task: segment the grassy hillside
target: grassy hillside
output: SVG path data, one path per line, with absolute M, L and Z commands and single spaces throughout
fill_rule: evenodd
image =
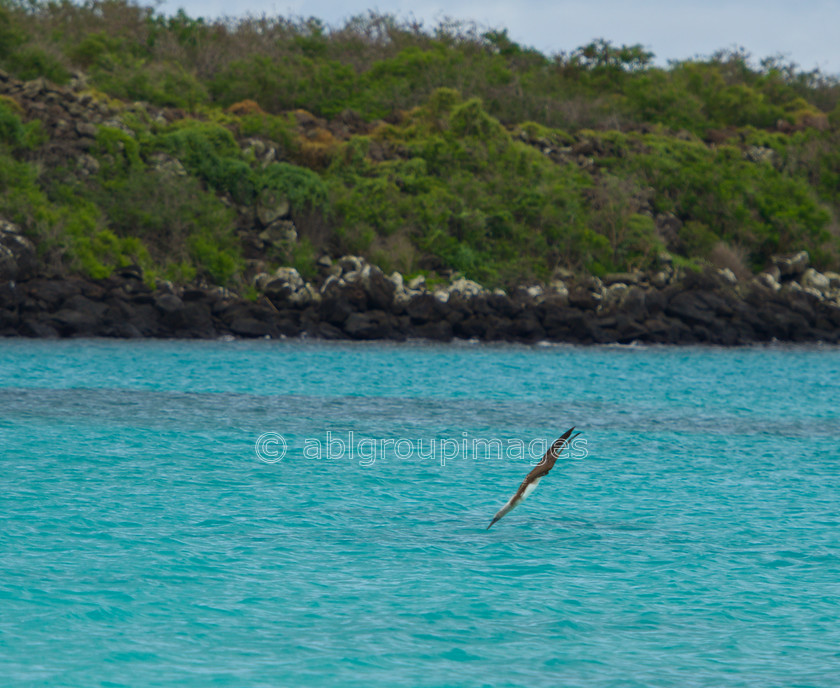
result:
M 819 268 L 837 268 L 840 201 L 840 86 L 835 79 L 769 58 L 757 64 L 738 51 L 656 67 L 642 48 L 598 42 L 551 57 L 517 45 L 503 31 L 482 32 L 461 23 L 428 30 L 374 14 L 329 30 L 316 20 L 261 19 L 215 22 L 179 15 L 169 18 L 121 0 L 86 3 L 0 3 L 0 68 L 22 81 L 44 77 L 102 112 L 83 155 L 60 152 L 61 122 L 12 92 L 0 98 L 0 215 L 16 222 L 35 240 L 49 269 L 101 276 L 122 265 L 140 263 L 151 277 L 242 285 L 257 271 L 289 263 L 310 274 L 320 254 L 362 253 L 388 270 L 446 276 L 455 270 L 492 286 L 548 277 L 559 267 L 597 273 L 646 268 L 665 250 L 685 264 L 711 262 L 745 274 L 764 266 L 771 254 L 806 248 Z

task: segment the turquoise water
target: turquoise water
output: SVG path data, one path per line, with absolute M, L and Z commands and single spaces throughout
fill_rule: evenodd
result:
M 53 342 L 0 340 L 0 673 L 0 684 L 14 686 L 836 686 L 840 681 L 840 415 L 840 349 L 672 349 L 371 345 L 271 342 Z M 563 459 L 528 500 L 487 532 L 486 526 L 531 467 L 516 439 L 551 441 L 573 424 L 584 432 L 586 458 Z M 505 457 L 472 445 L 474 439 L 499 441 Z M 255 442 L 267 432 L 283 436 L 260 446 L 270 464 L 256 456 Z M 356 454 L 339 456 L 337 440 L 353 444 Z

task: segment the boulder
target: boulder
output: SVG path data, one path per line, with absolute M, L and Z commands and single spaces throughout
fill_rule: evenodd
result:
M 77 336 L 92 335 L 100 324 L 101 322 L 94 314 L 86 310 L 76 310 L 69 308 L 63 308 L 51 316 L 51 324 L 64 336 Z
M 512 337 L 511 333 L 512 327 L 512 323 L 510 318 L 504 317 L 492 313 L 489 315 L 485 316 L 486 328 L 485 339 L 488 341 L 509 341 Z
M 187 288 L 182 291 L 181 298 L 184 303 L 204 301 L 213 301 L 218 296 L 214 292 L 196 288 Z
M 297 241 L 298 235 L 294 223 L 289 220 L 278 219 L 269 224 L 258 236 L 262 242 L 275 246 L 291 243 Z
M 254 277 L 252 281 L 253 286 L 260 292 L 265 293 L 265 287 L 275 278 L 271 274 L 264 272 L 258 272 Z
M 185 304 L 179 309 L 165 313 L 160 321 L 174 336 L 194 338 L 208 338 L 216 335 L 211 316 L 211 310 L 209 304 L 193 301 Z
M 149 159 L 149 163 L 155 171 L 165 176 L 178 177 L 184 177 L 188 175 L 187 171 L 179 160 L 165 153 L 159 152 L 151 155 Z M 96 164 L 96 171 L 98 171 L 99 165 L 97 160 L 91 156 L 87 155 L 85 157 L 91 158 Z
M 55 310 L 67 299 L 82 292 L 78 281 L 58 279 L 53 280 L 41 279 L 34 279 L 27 282 L 22 286 L 25 290 L 26 295 L 33 300 L 39 309 L 51 311 Z
M 551 299 L 555 301 L 558 297 L 564 304 L 568 304 L 569 291 L 566 284 L 563 280 L 555 279 L 549 283 L 546 295 L 546 299 Z
M 320 303 L 321 299 L 321 295 L 315 287 L 311 283 L 306 282 L 303 287 L 292 294 L 289 298 L 289 302 L 296 308 L 305 308 Z
M 393 282 L 377 267 L 368 264 L 364 266 L 359 275 L 359 279 L 367 296 L 368 307 L 376 310 L 389 311 L 393 305 L 396 288 Z
M 362 339 L 367 340 L 388 338 L 392 334 L 393 328 L 393 324 L 387 313 L 381 310 L 373 310 L 365 313 L 354 313 L 350 314 L 343 326 L 344 331 L 351 337 L 355 339 Z
M 347 255 L 338 260 L 338 265 L 342 271 L 342 275 L 353 272 L 360 272 L 362 269 L 365 263 L 364 259 L 360 257 L 351 255 Z
M 738 278 L 732 270 L 728 268 L 723 268 L 718 270 L 718 274 L 721 280 L 726 284 L 733 286 L 738 283 Z
M 89 314 L 92 318 L 98 322 L 102 321 L 109 309 L 107 304 L 100 301 L 94 301 L 86 297 L 81 294 L 77 294 L 67 299 L 62 308 Z
M 526 296 L 532 301 L 534 302 L 542 300 L 544 293 L 542 286 L 538 285 L 533 285 L 526 287 L 524 291 Z
M 320 316 L 324 322 L 328 323 L 334 326 L 341 326 L 352 313 L 356 312 L 356 310 L 342 292 L 337 290 L 322 298 L 319 306 Z
M 427 292 L 412 297 L 406 307 L 406 312 L 413 323 L 419 324 L 438 321 L 442 319 L 447 308 L 433 295 Z
M 248 316 L 242 316 L 236 318 L 230 323 L 229 328 L 234 334 L 243 337 L 254 338 L 270 336 L 271 331 L 271 327 L 268 322 Z
M 765 288 L 776 292 L 780 290 L 781 286 L 774 276 L 768 272 L 761 272 L 755 278 L 755 282 Z
M 466 298 L 470 298 L 486 292 L 483 286 L 474 281 L 463 278 L 460 278 L 453 281 L 448 288 L 448 292 L 451 294 L 456 293 Z
M 124 322 L 118 322 L 106 327 L 102 332 L 103 336 L 125 339 L 132 339 L 141 338 L 142 334 L 135 326 L 130 323 Z
M 458 337 L 464 339 L 483 339 L 487 332 L 488 327 L 486 318 L 472 315 L 464 318 L 458 322 L 453 324 L 453 334 Z
M 772 263 L 779 269 L 781 278 L 792 277 L 797 277 L 804 273 L 809 264 L 809 256 L 808 252 L 803 250 L 799 252 L 785 255 L 772 256 Z
M 620 343 L 629 343 L 643 339 L 647 331 L 644 325 L 640 322 L 624 313 L 619 313 L 615 319 L 616 322 L 614 327 L 615 333 L 615 340 Z
M 545 339 L 546 334 L 534 310 L 526 309 L 511 321 L 510 329 L 510 333 L 512 337 L 520 341 L 531 343 Z
M 134 264 L 116 269 L 112 274 L 112 277 L 119 277 L 120 279 L 139 283 L 137 286 L 148 289 L 148 288 L 143 282 L 143 269 L 138 265 Z
M 812 289 L 821 294 L 829 290 L 831 283 L 829 278 L 825 275 L 820 273 L 813 268 L 809 268 L 805 270 L 800 279 L 800 283 L 803 287 Z
M 619 311 L 628 317 L 637 321 L 643 321 L 647 315 L 648 311 L 646 294 L 644 290 L 637 286 L 630 286 L 622 295 L 619 305 Z
M 655 219 L 655 225 L 658 236 L 662 238 L 666 248 L 669 250 L 677 250 L 681 248 L 681 241 L 679 237 L 680 231 L 683 225 L 682 221 L 672 213 L 668 212 L 657 215 Z
M 572 288 L 569 292 L 568 299 L 569 305 L 577 309 L 594 311 L 600 305 L 600 295 L 597 295 L 588 288 L 582 285 L 579 285 Z
M 615 284 L 635 285 L 642 281 L 642 274 L 638 272 L 634 272 L 632 273 L 613 273 L 605 275 L 602 279 L 603 284 L 608 287 Z
M 161 333 L 160 320 L 160 312 L 152 304 L 136 303 L 131 303 L 132 314 L 129 320 L 130 324 L 136 328 L 143 336 L 156 336 Z
M 508 296 L 504 292 L 494 291 L 492 294 L 486 295 L 485 301 L 490 313 L 494 313 L 502 318 L 510 319 L 516 316 L 521 308 Z
M 23 337 L 50 339 L 59 337 L 59 333 L 56 328 L 49 324 L 33 317 L 25 319 L 21 324 L 18 331 Z
M 36 252 L 34 244 L 22 234 L 19 228 L 13 223 L 0 219 L 0 281 L 10 281 L 26 279 L 34 272 L 36 263 Z
M 410 280 L 407 285 L 409 290 L 420 290 L 425 289 L 426 285 L 426 280 L 424 275 L 418 275 Z
M 673 276 L 673 272 L 670 269 L 666 270 L 660 270 L 651 274 L 649 280 L 651 285 L 657 289 L 664 289 L 672 282 Z
M 702 292 L 686 291 L 677 294 L 670 299 L 665 309 L 665 313 L 690 325 L 697 324 L 708 326 L 713 324 L 716 319 L 714 311 L 703 297 Z
M 0 282 L 0 309 L 6 309 L 13 311 L 17 309 L 23 298 L 23 293 L 14 282 L 6 281 L 8 282 Z
M 289 285 L 292 291 L 296 291 L 304 286 L 304 281 L 297 270 L 291 267 L 281 267 L 274 271 L 274 277 Z
M 453 337 L 452 325 L 447 320 L 439 320 L 416 325 L 412 327 L 412 335 L 416 337 L 437 341 L 450 341 Z
M 829 280 L 829 285 L 831 289 L 840 289 L 840 274 L 835 272 L 827 271 L 823 275 Z
M 742 155 L 745 160 L 756 163 L 764 163 L 773 164 L 776 158 L 776 153 L 772 148 L 761 146 L 749 146 L 744 151 Z
M 653 288 L 651 289 L 644 290 L 644 302 L 647 312 L 652 316 L 662 312 L 667 304 L 669 296 L 666 290 L 662 290 Z
M 182 309 L 184 305 L 182 300 L 179 297 L 169 293 L 165 293 L 154 297 L 154 306 L 163 314 L 176 312 Z
M 604 295 L 599 304 L 599 312 L 611 313 L 618 309 L 629 289 L 627 284 L 620 282 L 615 282 L 606 288 Z
M 293 298 L 297 292 L 305 287 L 305 283 L 296 269 L 289 267 L 280 267 L 275 272 L 272 278 L 268 280 L 259 276 L 259 283 L 263 283 L 263 293 L 274 303 L 278 305 L 293 301 Z
M 87 176 L 93 175 L 99 172 L 100 168 L 100 164 L 98 160 L 90 154 L 82 153 L 77 158 L 77 166 L 82 175 Z

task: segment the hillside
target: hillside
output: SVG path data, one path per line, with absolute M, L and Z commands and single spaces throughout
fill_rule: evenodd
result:
M 817 269 L 837 269 L 840 202 L 840 89 L 835 79 L 771 59 L 756 64 L 737 50 L 657 68 L 643 48 L 598 42 L 550 57 L 510 42 L 505 32 L 479 32 L 469 25 L 443 25 L 429 31 L 374 14 L 330 30 L 316 20 L 250 19 L 219 23 L 180 15 L 168 18 L 122 0 L 76 4 L 2 2 L 0 19 L 0 217 L 17 225 L 36 246 L 41 273 L 105 278 L 118 268 L 139 265 L 148 284 L 163 279 L 179 284 L 223 285 L 255 297 L 254 276 L 289 264 L 307 279 L 316 275 L 318 257 L 357 254 L 389 272 L 443 281 L 459 274 L 493 288 L 550 281 L 559 271 L 599 275 L 650 269 L 664 258 L 683 269 L 710 264 L 744 277 L 768 266 L 772 255 L 806 249 Z

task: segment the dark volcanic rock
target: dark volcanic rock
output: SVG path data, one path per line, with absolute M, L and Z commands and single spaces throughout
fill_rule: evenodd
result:
M 207 303 L 191 302 L 186 304 L 182 304 L 180 308 L 166 312 L 162 315 L 161 322 L 164 327 L 172 331 L 173 335 L 179 337 L 202 338 L 208 338 L 216 335 L 212 320 L 210 307 Z
M 346 339 L 347 335 L 342 330 L 328 322 L 315 323 L 311 332 L 311 335 L 328 340 L 333 340 Z
M 796 253 L 772 257 L 773 264 L 777 267 L 782 278 L 791 277 L 796 277 L 805 272 L 809 264 L 809 254 L 805 251 L 801 251 Z
M 324 321 L 336 326 L 341 326 L 348 318 L 352 313 L 357 312 L 352 303 L 339 292 L 336 291 L 327 295 L 323 298 L 319 307 L 320 313 Z
M 627 316 L 638 321 L 643 321 L 648 313 L 646 294 L 644 290 L 636 286 L 632 286 L 624 296 L 621 302 L 620 311 Z
M 707 302 L 701 292 L 687 291 L 676 294 L 668 303 L 665 309 L 666 314 L 691 324 L 712 325 L 715 321 L 715 311 Z
M 60 336 L 58 330 L 54 327 L 33 317 L 23 320 L 18 331 L 21 336 L 37 338 L 57 338 Z
M 395 286 L 378 268 L 371 267 L 369 274 L 366 278 L 363 278 L 363 284 L 367 295 L 368 307 L 374 310 L 390 311 L 394 300 Z
M 230 323 L 230 330 L 235 334 L 240 336 L 253 338 L 269 336 L 271 332 L 271 327 L 269 323 L 246 315 L 246 316 L 237 317 Z
M 39 304 L 39 310 L 54 311 L 68 298 L 81 293 L 81 288 L 79 282 L 60 279 L 54 280 L 34 279 L 23 285 L 24 293 Z
M 99 301 L 94 301 L 80 294 L 77 294 L 67 299 L 63 304 L 63 308 L 72 310 L 88 314 L 97 322 L 102 321 L 108 309 L 108 305 Z
M 517 340 L 531 343 L 545 339 L 546 334 L 534 310 L 530 309 L 523 312 L 511 321 L 510 328 L 511 335 Z
M 642 340 L 647 332 L 645 325 L 641 322 L 636 320 L 628 314 L 622 314 L 616 315 L 615 334 L 615 340 L 620 343 L 629 343 Z
M 351 337 L 355 339 L 381 339 L 390 338 L 393 332 L 393 322 L 389 316 L 383 311 L 379 310 L 375 310 L 364 313 L 353 313 L 349 316 L 344 324 L 344 331 Z
M 488 325 L 485 317 L 472 315 L 464 319 L 453 325 L 453 334 L 458 337 L 464 339 L 484 339 L 488 328 Z
M 490 311 L 494 312 L 502 318 L 512 318 L 516 316 L 520 309 L 513 300 L 506 295 L 493 293 L 486 296 L 486 303 Z
M 76 310 L 69 308 L 65 308 L 52 315 L 51 320 L 51 324 L 64 336 L 91 336 L 95 334 L 100 322 L 95 315 L 88 311 L 84 310 Z
M 31 276 L 36 267 L 36 252 L 34 244 L 22 234 L 19 228 L 11 222 L 0 219 L 0 281 L 9 281 L 25 279 Z
M 443 303 L 433 295 L 429 293 L 425 293 L 414 297 L 410 300 L 406 308 L 406 312 L 413 323 L 420 324 L 438 321 L 445 317 L 447 309 Z
M 162 294 L 153 298 L 154 305 L 156 306 L 161 313 L 166 314 L 176 312 L 182 309 L 184 305 L 182 300 L 178 297 L 172 294 Z
M 575 286 L 569 293 L 569 305 L 580 310 L 595 310 L 601 301 L 596 297 L 594 293 L 587 288 L 582 286 Z
M 769 273 L 739 283 L 729 271 L 707 270 L 684 275 L 669 266 L 667 279 L 660 274 L 618 274 L 607 277 L 608 288 L 595 278 L 570 278 L 571 290 L 558 280 L 548 288 L 518 288 L 512 298 L 460 278 L 433 294 L 417 279 L 406 286 L 399 274 L 390 278 L 358 257 L 349 256 L 325 266 L 320 285 L 305 282 L 293 268 L 279 268 L 271 275 L 261 272 L 254 284 L 274 284 L 258 302 L 241 299 L 220 288 L 190 287 L 182 290 L 167 283 L 154 290 L 144 283 L 139 269 L 127 268 L 103 280 L 32 278 L 21 281 L 0 281 L 0 336 L 65 337 L 91 336 L 207 338 L 229 333 L 242 337 L 312 336 L 327 339 L 402 339 L 409 337 L 446 341 L 457 338 L 534 343 L 542 339 L 585 344 L 646 342 L 673 344 L 706 343 L 729 346 L 772 340 L 837 342 L 840 338 L 840 276 L 808 269 L 797 282 L 788 278 L 781 283 Z M 795 256 L 779 260 L 773 270 L 801 270 L 804 258 Z
M 425 323 L 424 324 L 414 325 L 411 332 L 412 336 L 435 341 L 450 341 L 453 337 L 453 330 L 451 324 L 445 320 Z
M 129 339 L 140 338 L 143 336 L 139 329 L 130 323 L 126 322 L 118 322 L 106 327 L 103 333 L 104 336 Z
M 162 333 L 159 321 L 160 316 L 158 310 L 153 306 L 149 304 L 132 304 L 132 309 L 133 315 L 130 317 L 128 322 L 140 332 L 142 336 L 149 337 L 159 336 Z

